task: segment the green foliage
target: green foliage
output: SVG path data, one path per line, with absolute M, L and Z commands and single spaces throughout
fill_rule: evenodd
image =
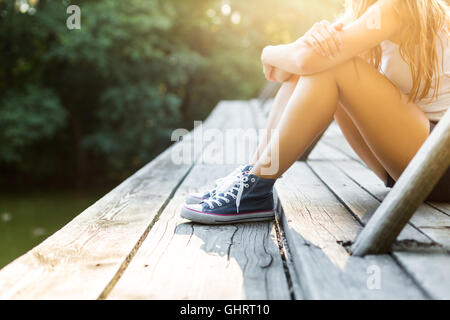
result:
M 53 135 L 64 127 L 66 118 L 66 111 L 62 107 L 58 98 L 50 89 L 44 89 L 34 85 L 28 85 L 22 90 L 18 91 L 13 91 L 7 94 L 0 109 L 0 151 L 3 161 L 10 162 L 24 161 L 23 157 L 23 150 L 36 142 L 53 137 Z
M 62 180 L 82 180 L 90 177 L 122 179 L 147 162 L 169 144 L 171 131 L 178 127 L 192 128 L 193 120 L 204 119 L 218 101 L 224 99 L 245 99 L 256 96 L 264 82 L 259 59 L 261 50 L 266 44 L 291 41 L 302 34 L 315 20 L 332 17 L 340 6 L 340 0 L 317 1 L 313 0 L 261 0 L 229 1 L 234 13 L 240 13 L 240 20 L 233 23 L 230 15 L 220 13 L 223 0 L 117 0 L 75 1 L 81 7 L 81 30 L 68 30 L 66 26 L 68 0 L 0 0 L 0 57 L 2 64 L 0 71 L 0 169 L 4 172 L 12 172 L 17 176 L 25 174 L 41 178 L 56 177 Z

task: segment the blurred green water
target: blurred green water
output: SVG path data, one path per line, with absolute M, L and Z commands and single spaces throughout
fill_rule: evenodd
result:
M 16 258 L 30 250 L 66 224 L 109 191 L 107 190 L 87 190 L 83 191 L 59 191 L 43 192 L 13 193 L 9 194 L 3 193 L 0 194 L 0 268 L 1 268 Z

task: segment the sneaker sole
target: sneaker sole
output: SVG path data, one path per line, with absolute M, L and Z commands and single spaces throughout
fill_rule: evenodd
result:
M 274 210 L 259 212 L 246 213 L 224 214 L 214 214 L 192 210 L 185 207 L 184 206 L 181 212 L 181 217 L 192 221 L 197 223 L 206 224 L 227 224 L 249 222 L 267 221 L 275 219 L 275 212 Z

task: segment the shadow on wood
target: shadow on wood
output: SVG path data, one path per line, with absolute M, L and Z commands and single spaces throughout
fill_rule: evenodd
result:
M 410 163 L 396 184 L 370 220 L 366 227 L 357 238 L 355 243 L 352 248 L 352 253 L 357 256 L 362 256 L 368 254 L 384 253 L 389 251 L 394 241 L 417 209 L 424 201 L 431 192 L 436 184 L 450 165 L 450 110 L 448 110 L 435 129 Z

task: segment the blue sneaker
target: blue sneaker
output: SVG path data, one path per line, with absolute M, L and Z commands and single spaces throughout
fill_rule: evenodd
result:
M 219 193 L 227 191 L 227 190 L 232 182 L 243 173 L 248 172 L 252 169 L 252 165 L 248 165 L 246 166 L 241 166 L 237 168 L 225 177 L 216 180 L 215 186 L 204 194 L 200 193 L 192 193 L 187 196 L 186 200 L 186 204 L 199 204 L 203 201 L 210 198 Z
M 227 191 L 215 195 L 203 201 L 199 204 L 185 205 L 181 212 L 181 216 L 186 219 L 199 223 L 208 224 L 223 224 L 243 222 L 264 221 L 274 219 L 275 215 L 273 193 L 273 187 L 275 180 L 261 178 L 252 174 L 244 173 L 237 177 Z

